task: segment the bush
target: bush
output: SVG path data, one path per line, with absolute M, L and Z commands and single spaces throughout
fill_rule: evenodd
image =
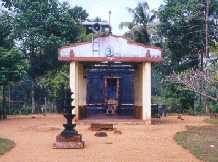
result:
M 218 113 L 218 103 L 210 102 L 209 105 L 210 110 L 211 109 L 213 113 Z
M 151 99 L 151 103 L 154 104 L 164 104 L 164 98 L 160 96 L 152 96 Z

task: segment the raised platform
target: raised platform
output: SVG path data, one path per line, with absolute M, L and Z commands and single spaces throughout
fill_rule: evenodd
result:
M 88 118 L 77 121 L 77 124 L 82 124 L 89 125 L 93 123 L 111 124 L 130 124 L 135 125 L 140 124 L 142 125 L 147 123 L 148 122 L 138 119 L 137 119 L 132 116 L 121 116 L 115 115 L 111 116 L 105 115 L 97 115 L 93 116 L 89 116 Z
M 57 136 L 56 137 L 56 141 L 53 145 L 53 148 L 58 149 L 82 149 L 86 146 L 85 145 L 84 141 L 82 141 L 82 136 L 80 134 L 76 136 L 72 137 L 65 137 L 60 134 Z
M 107 123 L 91 123 L 90 129 L 93 131 L 113 131 L 114 129 L 114 128 L 113 124 Z

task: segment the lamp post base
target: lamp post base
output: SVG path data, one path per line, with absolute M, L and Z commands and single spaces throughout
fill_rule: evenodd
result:
M 66 137 L 60 134 L 56 137 L 56 141 L 53 145 L 53 148 L 58 149 L 82 149 L 85 147 L 85 143 L 86 142 L 82 141 L 82 136 L 79 134 L 72 137 Z

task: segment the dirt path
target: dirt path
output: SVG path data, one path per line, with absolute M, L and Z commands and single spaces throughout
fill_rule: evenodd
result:
M 118 129 L 122 131 L 122 135 L 114 134 L 112 132 L 108 133 L 108 137 L 105 138 L 95 137 L 93 132 L 88 129 L 89 125 L 81 124 L 76 128 L 83 134 L 83 137 L 86 142 L 86 148 L 82 150 L 60 150 L 52 149 L 52 144 L 55 140 L 55 136 L 62 130 L 62 125 L 64 121 L 63 117 L 60 115 L 48 115 L 46 116 L 37 116 L 36 118 L 26 117 L 19 117 L 0 122 L 0 136 L 14 140 L 16 143 L 16 147 L 4 155 L 0 157 L 0 162 L 195 162 L 199 161 L 192 154 L 185 150 L 174 142 L 173 137 L 177 131 L 184 130 L 186 125 L 202 125 L 203 117 L 195 117 L 185 116 L 185 121 L 177 120 L 175 116 L 169 117 L 160 124 L 148 126 L 148 125 L 136 124 L 138 125 L 130 124 L 118 124 Z

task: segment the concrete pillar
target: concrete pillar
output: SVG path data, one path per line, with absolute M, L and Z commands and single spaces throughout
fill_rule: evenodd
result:
M 134 86 L 134 103 L 136 107 L 142 107 L 142 64 L 138 64 L 137 67 L 137 69 L 135 71 Z
M 85 69 L 83 65 L 84 64 L 79 63 L 78 66 L 78 95 L 79 99 L 78 104 L 80 106 L 85 106 L 86 104 L 87 88 L 86 89 L 87 85 L 87 82 L 85 77 L 86 73 L 85 75 Z
M 150 124 L 151 116 L 151 63 L 149 63 L 145 62 L 144 64 L 143 62 L 142 69 L 142 109 L 143 107 L 142 115 L 142 119 L 148 121 Z
M 86 104 L 86 93 L 87 95 L 86 88 L 86 78 L 84 77 L 85 75 L 85 70 L 83 64 L 82 64 L 78 62 L 71 62 L 70 65 L 70 87 L 72 92 L 74 92 L 73 96 L 74 100 L 72 104 L 73 106 L 74 104 L 75 108 L 73 112 L 72 113 L 76 115 L 76 119 L 78 119 L 79 115 L 79 106 L 85 106 Z
M 75 114 L 77 119 L 78 115 L 78 104 L 79 98 L 78 93 L 79 95 L 78 90 L 78 63 L 74 61 L 70 63 L 70 86 L 71 92 L 73 92 L 72 98 L 74 98 L 74 101 L 72 102 L 72 106 L 75 106 L 74 111 L 73 109 L 72 114 Z
M 134 97 L 135 113 L 135 117 L 138 119 L 142 119 L 142 64 L 138 64 L 136 70 L 135 68 L 134 87 Z

